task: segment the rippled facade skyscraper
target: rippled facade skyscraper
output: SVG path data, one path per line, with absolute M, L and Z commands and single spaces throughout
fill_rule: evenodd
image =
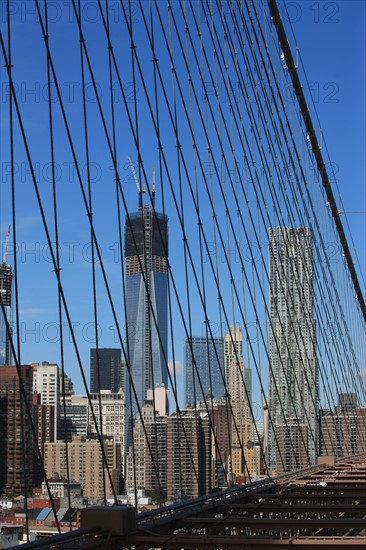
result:
M 315 464 L 318 453 L 318 368 L 316 354 L 316 333 L 315 329 L 313 275 L 314 270 L 313 251 L 313 234 L 310 228 L 295 228 L 278 227 L 269 229 L 269 275 L 270 279 L 269 330 L 269 387 L 268 406 L 269 412 L 267 460 L 269 469 L 280 473 Z

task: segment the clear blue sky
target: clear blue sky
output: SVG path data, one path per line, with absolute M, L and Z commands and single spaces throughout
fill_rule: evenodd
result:
M 365 39 L 366 17 L 366 2 L 362 0 L 341 1 L 332 2 L 318 1 L 287 2 L 287 12 L 281 7 L 292 48 L 294 44 L 288 18 L 291 22 L 308 79 L 331 160 L 334 165 L 340 196 L 335 185 L 332 186 L 337 202 L 341 198 L 345 212 L 366 211 L 366 179 L 365 175 L 366 127 L 366 48 Z M 350 214 L 348 218 L 364 277 L 366 276 L 366 214 Z M 319 129 L 312 107 L 311 109 L 314 125 Z
M 366 211 L 365 160 L 365 49 L 366 3 L 362 0 L 342 0 L 334 2 L 287 1 L 288 14 L 280 3 L 293 53 L 295 45 L 288 19 L 292 24 L 302 60 L 304 64 L 323 133 L 335 171 L 340 195 L 345 211 Z M 57 302 L 49 252 L 38 210 L 18 129 L 15 134 L 17 181 L 17 199 L 21 314 L 22 361 L 59 361 L 59 330 L 57 326 Z M 91 289 L 90 236 L 70 152 L 66 145 L 65 133 L 60 132 L 55 141 L 60 214 L 62 218 L 60 237 L 63 270 L 62 275 L 86 373 L 89 378 L 89 350 L 93 345 Z M 34 12 L 33 1 L 11 3 L 15 12 L 12 25 L 14 77 L 33 157 L 48 218 L 52 220 L 51 179 L 47 131 L 47 88 L 45 78 L 45 57 L 41 34 Z M 89 119 L 92 136 L 90 141 L 95 211 L 95 223 L 122 327 L 123 322 L 116 228 L 116 211 L 114 198 L 113 173 L 89 78 L 87 78 Z M 55 64 L 61 76 L 61 87 L 79 158 L 84 159 L 82 135 L 78 41 L 71 5 L 62 1 L 50 3 L 50 33 L 51 47 L 56 43 Z M 2 122 L 0 150 L 2 162 L 0 201 L 0 225 L 2 242 L 11 219 L 9 212 L 10 194 L 8 128 L 8 100 L 5 73 L 1 68 L 1 114 Z M 82 5 L 89 20 L 87 38 L 93 57 L 97 80 L 104 102 L 108 101 L 108 86 L 105 75 L 106 49 L 100 46 L 100 21 L 92 22 L 96 18 L 95 3 L 85 1 Z M 102 332 L 100 345 L 104 347 L 118 346 L 111 314 L 106 306 L 107 296 L 98 270 L 98 294 Z M 120 156 L 120 165 L 128 208 L 134 210 L 137 202 L 135 185 L 131 177 L 127 159 L 128 153 L 134 158 L 132 139 L 129 134 L 129 146 L 125 146 Z M 363 272 L 365 278 L 366 214 L 350 214 L 348 218 Z M 78 393 L 84 391 L 76 366 L 76 359 L 69 341 L 69 332 L 66 328 L 66 372 L 73 376 Z M 167 211 L 171 218 L 170 249 L 172 267 L 180 274 L 181 237 L 174 234 L 174 217 Z M 156 147 L 146 147 L 144 162 L 148 175 L 157 160 Z M 176 324 L 176 361 L 183 362 L 183 328 Z M 115 51 L 118 56 L 125 50 L 130 55 L 126 35 L 115 35 Z M 123 143 L 128 120 L 119 110 L 118 143 Z M 137 92 L 142 132 L 148 113 L 142 102 L 142 89 Z M 6 36 L 5 2 L 1 2 L 1 26 Z M 55 101 L 55 124 L 62 127 L 61 114 Z M 136 11 L 136 33 L 141 32 L 142 21 Z M 131 82 L 125 82 L 126 97 L 131 97 Z M 112 21 L 118 3 L 110 0 Z M 157 172 L 158 204 L 160 209 L 161 192 Z M 310 105 L 315 127 L 319 131 L 314 111 Z M 81 160 L 81 170 L 85 179 L 85 161 Z M 196 332 L 202 325 L 201 318 L 196 320 Z M 339 195 L 335 184 L 333 188 L 338 202 Z M 12 263 L 11 248 L 7 262 Z M 121 108 L 121 96 L 116 99 Z M 167 75 L 171 69 L 167 62 Z M 51 232 L 55 228 L 50 220 Z M 172 206 L 168 197 L 168 209 Z

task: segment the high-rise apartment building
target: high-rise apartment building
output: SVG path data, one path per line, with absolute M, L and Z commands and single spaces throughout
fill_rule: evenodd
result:
M 230 401 L 233 418 L 231 425 L 231 465 L 229 469 L 234 481 L 239 481 L 244 482 L 250 475 L 247 464 L 248 460 L 248 456 L 251 452 L 251 446 L 253 430 L 253 421 L 250 408 L 252 391 L 252 384 L 251 369 L 244 366 L 243 353 L 243 339 L 240 325 L 231 325 L 228 332 L 224 338 L 224 353 L 225 375 L 227 390 Z
M 154 411 L 153 402 L 146 400 L 142 408 L 142 418 L 137 417 L 134 426 L 133 434 L 134 440 L 134 448 L 130 447 L 126 459 L 126 481 L 128 489 L 135 487 L 160 493 L 162 500 L 180 500 L 184 498 L 193 498 L 208 493 L 212 485 L 212 433 L 207 412 L 190 408 L 180 411 L 178 416 L 175 412 L 170 416 L 160 416 L 158 412 Z
M 54 407 L 54 435 L 56 440 L 58 419 L 60 394 L 60 383 L 59 368 L 57 364 L 51 364 L 45 361 L 40 364 L 38 363 L 31 363 L 33 370 L 33 391 L 41 395 L 41 405 L 50 405 Z
M 135 420 L 133 432 L 133 449 L 131 445 L 126 456 L 126 480 L 127 488 L 131 489 L 135 487 L 140 488 L 149 489 L 153 488 L 147 479 L 147 471 L 153 470 L 153 464 L 155 464 L 155 483 L 158 483 L 158 477 L 156 471 L 157 450 L 155 445 L 151 443 L 151 439 L 152 429 L 156 422 L 167 422 L 167 417 L 161 418 L 157 412 L 154 413 L 153 401 L 145 400 L 142 409 L 142 419 L 139 415 Z M 166 464 L 159 464 L 159 477 L 166 478 L 166 471 L 164 473 L 164 465 L 166 470 Z M 159 446 L 159 453 L 166 453 L 166 438 L 164 441 L 165 445 L 163 446 L 161 440 Z M 147 443 L 147 437 L 149 440 L 149 446 Z M 154 452 L 151 451 L 154 446 Z
M 217 398 L 221 397 L 225 394 L 224 383 L 224 367 L 223 338 L 192 337 L 186 339 L 185 346 L 184 360 L 185 370 L 185 402 L 193 405 L 197 402 L 203 401 L 203 397 L 211 396 Z
M 122 372 L 123 369 L 121 353 L 121 349 L 115 348 L 92 348 L 90 351 L 90 393 L 98 393 L 99 390 L 109 390 L 113 393 L 117 393 L 122 386 L 123 373 Z
M 345 393 L 340 393 L 338 396 L 338 401 L 337 412 L 345 414 L 345 413 L 349 412 L 353 412 L 357 407 L 357 394 L 352 392 L 349 392 Z
M 36 486 L 40 485 L 44 479 L 44 475 L 42 465 L 42 461 L 44 454 L 44 444 L 47 442 L 52 442 L 56 440 L 56 434 L 54 433 L 55 423 L 54 421 L 55 407 L 52 405 L 41 404 L 41 394 L 34 392 L 32 398 L 32 412 L 34 429 L 37 436 L 38 451 L 35 445 L 33 466 L 34 468 L 34 479 Z M 40 452 L 41 458 L 39 455 Z
M 27 401 L 32 411 L 32 389 L 33 375 L 32 368 L 28 365 L 19 366 L 21 378 L 25 392 L 25 397 L 22 393 L 17 366 L 1 366 L 0 371 L 0 493 L 12 496 L 24 494 L 25 483 L 28 491 L 32 488 L 33 480 L 33 436 L 31 428 L 31 420 L 27 414 L 24 397 Z
M 142 418 L 139 416 L 135 419 L 133 433 L 133 437 L 134 447 L 130 446 L 126 455 L 125 475 L 127 488 L 131 490 L 135 486 L 143 489 L 160 491 L 160 487 L 166 493 L 166 466 L 167 445 L 166 441 L 168 402 L 167 395 L 167 391 L 165 387 L 157 387 L 147 391 L 147 397 L 142 407 Z
M 9 334 L 7 327 L 8 323 L 11 330 L 10 322 L 11 324 L 11 298 L 12 276 L 13 278 L 12 268 L 4 262 L 0 265 L 0 294 L 3 306 L 2 308 L 0 302 L 0 365 L 11 365 L 11 350 Z
M 136 400 L 141 407 L 147 396 L 147 390 L 159 385 L 168 386 L 167 356 L 168 350 L 167 340 L 168 336 L 167 301 L 168 282 L 167 267 L 168 241 L 168 219 L 166 215 L 154 212 L 150 205 L 144 205 L 138 212 L 128 214 L 125 229 L 125 261 L 126 283 L 126 346 L 130 371 L 126 369 L 125 380 L 126 414 L 130 416 L 130 404 L 132 400 L 132 417 L 135 418 L 138 410 Z M 131 379 L 136 393 L 136 399 L 131 389 Z
M 313 276 L 312 231 L 308 228 L 293 228 L 277 227 L 269 229 L 269 273 L 270 281 L 269 304 L 269 380 L 267 442 L 267 465 L 270 471 L 283 472 L 314 464 L 318 454 L 318 375 L 315 337 L 315 323 L 313 309 Z
M 109 390 L 101 390 L 100 394 L 90 394 L 91 402 L 99 432 L 104 436 L 113 437 L 113 441 L 120 445 L 121 459 L 123 461 L 124 453 L 124 436 L 125 414 L 125 401 L 122 387 L 118 393 L 113 393 Z M 89 432 L 96 435 L 97 431 L 91 408 L 89 406 Z M 100 429 L 100 420 L 102 420 L 102 429 Z M 121 467 L 123 471 L 123 462 L 122 462 Z
M 208 494 L 212 477 L 211 470 L 212 462 L 211 445 L 211 435 L 212 435 L 208 413 L 197 411 L 191 407 L 180 411 L 179 415 L 173 413 L 168 419 L 166 439 L 167 443 L 167 500 L 177 500 L 196 497 Z
M 209 412 L 211 419 L 210 425 L 211 431 L 211 472 L 212 478 L 210 483 L 210 487 L 225 487 L 231 482 L 228 475 L 229 471 L 229 466 L 231 459 L 231 444 L 232 416 L 229 407 L 228 395 L 227 397 L 213 398 L 209 403 Z M 201 401 L 196 408 L 201 412 L 207 412 L 206 404 Z
M 86 439 L 81 437 L 75 436 L 67 446 L 69 470 L 70 479 L 80 482 L 83 489 L 83 495 L 89 498 L 94 498 L 99 499 L 104 497 L 104 481 L 105 483 L 105 493 L 108 498 L 112 493 L 112 483 L 117 494 L 119 494 L 121 478 L 121 466 L 120 445 L 114 443 L 113 439 L 105 437 L 103 440 L 104 451 L 110 474 L 110 478 L 103 462 L 101 446 L 98 439 Z M 62 441 L 57 442 L 45 444 L 44 462 L 47 478 L 53 478 L 56 473 L 60 476 L 67 478 L 66 444 Z
M 362 453 L 366 452 L 366 407 L 358 407 L 356 394 L 352 393 L 342 393 L 338 395 L 338 405 L 331 410 L 322 410 L 320 420 L 320 424 L 321 438 L 320 436 L 321 456 L 332 455 L 339 459 L 345 456 Z

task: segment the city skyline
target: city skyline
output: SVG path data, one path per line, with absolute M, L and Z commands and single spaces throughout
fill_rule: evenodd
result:
M 0 269 L 0 290 L 5 309 L 0 317 L 0 363 L 31 363 L 33 384 L 29 400 L 37 444 L 43 457 L 47 449 L 47 475 L 62 483 L 70 466 L 81 487 L 76 498 L 117 498 L 114 490 L 126 490 L 127 503 L 138 499 L 137 492 L 146 488 L 153 500 L 172 502 L 317 464 L 317 457 L 340 456 L 346 447 L 355 452 L 363 448 L 361 422 L 366 410 L 363 278 L 362 219 L 364 159 L 359 150 L 365 136 L 360 124 L 364 83 L 355 67 L 364 60 L 359 51 L 365 40 L 358 17 L 351 12 L 343 35 L 342 16 L 355 4 L 338 4 L 331 15 L 323 4 L 279 3 L 280 19 L 275 1 L 223 3 L 220 8 L 195 0 L 185 4 L 138 3 L 136 19 L 129 4 L 96 3 L 98 19 L 91 21 L 80 3 L 82 25 L 62 8 L 58 22 L 40 12 L 33 22 L 13 12 L 5 22 L 1 71 L 5 84 L 0 150 L 4 163 L 0 196 L 0 232 L 11 223 Z M 9 380 L 3 381 L 2 423 L 10 435 L 14 426 L 5 422 Z M 16 360 L 11 357 L 4 316 L 10 321 Z M 350 39 L 352 64 L 341 45 L 341 37 Z M 42 479 L 41 460 L 34 458 L 34 479 Z M 323 66 L 319 68 L 315 41 L 319 36 Z M 74 465 L 89 454 L 91 459 L 78 470 Z M 355 47 L 356 31 L 363 35 Z
M 309 2 L 305 0 L 124 1 L 116 0 L 3 0 L 0 11 L 0 245 L 0 547 L 31 542 L 31 546 L 192 547 L 299 545 L 362 545 L 366 532 L 358 505 L 366 486 L 366 268 L 366 103 L 366 1 Z
M 339 2 L 339 10 L 330 23 L 325 21 L 327 13 L 325 7 L 319 6 L 318 12 L 308 4 L 299 2 L 296 10 L 285 17 L 284 22 L 292 24 L 303 63 L 307 70 L 311 91 L 309 103 L 313 100 L 323 129 L 323 145 L 327 144 L 344 204 L 342 210 L 352 212 L 365 209 L 359 206 L 365 202 L 362 150 L 365 138 L 362 124 L 364 108 L 364 81 L 353 67 L 363 67 L 364 38 L 361 27 L 365 12 L 361 2 Z M 35 214 L 26 158 L 21 155 L 17 160 L 18 177 L 21 185 L 18 204 L 21 219 L 17 225 L 18 236 L 19 290 L 24 299 L 20 311 L 22 354 L 26 362 L 47 360 L 60 363 L 59 348 L 60 330 L 57 326 L 57 301 L 46 299 L 46 289 L 53 293 L 54 286 L 45 277 L 51 267 L 49 247 L 42 230 L 40 216 Z M 75 284 L 75 277 L 69 272 L 74 264 L 85 275 L 91 259 L 90 230 L 77 219 L 77 223 L 70 223 L 61 236 L 60 248 L 67 293 L 80 302 L 73 313 L 74 330 L 80 342 L 83 365 L 88 365 L 93 332 L 93 314 L 81 298 L 83 289 L 73 289 L 71 283 Z M 136 201 L 136 191 L 127 158 L 130 154 L 138 167 L 138 157 L 130 143 L 120 151 L 119 164 L 128 211 L 132 211 Z M 60 184 L 65 180 L 70 182 L 63 191 L 70 202 L 70 213 L 74 211 L 78 202 L 75 197 L 76 169 L 69 156 L 62 149 L 56 161 Z M 114 270 L 119 265 L 120 257 L 115 241 L 103 232 L 111 229 L 111 216 L 104 216 L 97 227 L 101 236 L 102 256 Z M 114 320 L 100 307 L 99 318 L 101 347 L 119 347 Z M 365 265 L 362 239 L 365 234 L 365 216 L 353 214 L 347 218 L 357 238 L 355 244 L 361 265 Z M 113 176 L 112 164 L 101 161 L 93 167 L 92 181 L 98 200 L 103 187 L 102 182 Z M 10 219 L 8 205 L 10 178 L 6 173 L 2 193 L 0 225 L 1 236 L 4 243 Z M 37 151 L 45 151 L 45 147 L 32 148 L 38 174 L 46 188 L 51 182 L 49 159 Z M 163 179 L 151 149 L 144 151 L 144 166 L 156 165 L 156 181 L 159 210 L 162 212 L 160 183 Z M 74 370 L 74 380 L 79 393 L 84 390 L 74 351 L 66 349 L 67 368 Z M 41 87 L 32 95 L 23 90 L 24 101 L 28 100 L 31 112 L 46 106 Z M 179 325 L 176 329 L 176 362 L 183 363 L 183 347 L 181 343 L 186 335 Z M 170 228 L 176 235 L 176 228 L 170 196 L 165 193 L 165 208 L 170 217 Z M 346 155 L 342 135 L 354 135 L 354 143 L 360 144 Z M 347 33 L 348 49 L 352 48 L 354 64 L 350 64 L 348 55 L 339 39 L 340 33 Z M 330 233 L 325 243 L 333 259 L 339 260 L 334 254 L 335 241 Z M 196 316 L 193 320 L 196 325 L 193 333 L 202 334 L 203 316 Z M 173 268 L 178 264 L 176 256 L 182 252 L 176 246 L 171 252 L 171 263 Z M 69 109 L 78 106 L 75 86 L 74 93 L 67 105 Z M 13 246 L 11 237 L 7 261 L 13 265 Z M 28 44 L 27 39 L 28 27 L 24 23 L 24 44 Z M 70 341 L 70 330 L 64 319 L 67 341 Z M 238 170 L 244 171 L 243 162 L 238 160 Z M 288 104 L 293 104 L 290 92 L 286 97 Z M 267 322 L 264 313 L 259 320 L 263 325 Z M 86 280 L 82 286 L 89 291 L 90 283 Z M 220 318 L 210 316 L 214 323 L 221 323 Z M 35 73 L 37 82 L 42 82 L 41 74 Z M 27 274 L 32 270 L 32 281 L 28 281 Z M 239 321 L 237 314 L 229 322 Z M 249 320 L 253 324 L 255 319 L 252 313 Z M 63 96 L 70 97 L 65 87 Z M 33 46 L 38 50 L 42 47 L 38 43 Z M 22 110 L 27 118 L 27 112 L 22 104 Z M 262 248 L 267 247 L 262 236 Z M 30 298 L 37 296 L 37 304 Z M 254 391 L 259 394 L 254 380 Z M 66 77 L 64 82 L 75 81 Z M 4 116 L 8 106 L 4 103 Z M 81 161 L 81 167 L 85 170 L 85 163 Z M 291 48 L 296 48 L 291 38 Z M 209 246 L 214 247 L 213 237 Z M 103 87 L 103 99 L 107 95 Z M 47 121 L 40 119 L 45 127 Z M 122 315 L 121 326 L 125 326 Z M 5 138 L 1 144 L 5 148 Z M 332 185 L 337 185 L 333 177 Z M 173 359 L 170 351 L 169 361 Z M 347 131 L 352 125 L 352 132 Z

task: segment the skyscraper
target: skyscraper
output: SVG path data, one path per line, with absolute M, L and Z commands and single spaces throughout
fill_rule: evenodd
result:
M 121 349 L 117 348 L 92 348 L 90 351 L 90 393 L 97 393 L 101 390 L 109 390 L 113 393 L 117 393 L 122 386 L 122 381 L 123 375 L 122 370 L 123 368 L 121 354 Z M 99 360 L 99 375 L 98 372 L 98 358 Z
M 74 436 L 86 437 L 89 429 L 89 404 L 86 396 L 74 395 L 66 397 L 65 409 L 62 397 L 60 404 L 60 410 L 57 434 L 57 440 L 67 441 L 71 441 Z
M 245 481 L 250 473 L 248 469 L 249 456 L 252 452 L 250 447 L 253 437 L 253 422 L 250 409 L 252 389 L 252 376 L 251 369 L 244 365 L 242 345 L 243 341 L 241 327 L 238 325 L 231 325 L 228 332 L 224 338 L 224 353 L 225 375 L 226 383 L 232 410 L 233 418 L 231 425 L 231 471 L 234 481 Z
M 221 397 L 225 394 L 224 385 L 224 367 L 223 338 L 217 338 L 207 339 L 203 337 L 186 338 L 184 359 L 185 365 L 185 390 L 186 394 L 185 401 L 193 405 L 197 402 L 202 401 L 208 394 L 212 394 L 212 397 Z M 202 390 L 199 382 L 199 378 L 202 385 Z
M 167 362 L 168 347 L 167 342 L 167 292 L 168 288 L 167 267 L 168 241 L 168 219 L 166 215 L 159 213 L 154 213 L 151 205 L 144 205 L 138 212 L 128 214 L 125 229 L 126 310 L 127 323 L 126 332 L 126 344 L 128 359 L 130 366 L 130 373 L 126 370 L 125 382 L 126 394 L 126 415 L 130 416 L 130 403 L 132 402 L 132 417 L 136 416 L 138 408 L 130 383 L 132 379 L 140 408 L 147 395 L 147 390 L 159 385 L 167 386 L 168 381 Z
M 9 324 L 11 320 L 10 316 L 11 312 L 11 293 L 12 279 L 13 275 L 11 266 L 7 265 L 4 260 L 0 266 L 0 291 L 3 307 L 2 309 L 0 302 L 0 365 L 9 365 L 11 362 L 11 351 L 9 333 L 8 334 L 6 318 Z M 3 261 L 5 256 L 4 254 Z
M 180 409 L 180 418 L 177 420 L 177 413 L 173 413 L 168 419 L 167 434 L 167 454 L 166 458 L 167 468 L 167 500 L 175 500 L 188 499 L 208 494 L 210 489 L 212 460 L 211 453 L 212 444 L 211 439 L 212 434 L 209 419 L 209 413 L 195 410 L 194 408 Z M 183 426 L 185 435 L 183 437 Z
M 20 365 L 18 370 L 16 366 L 4 366 L 0 368 L 0 490 L 0 494 L 6 494 L 14 496 L 24 494 L 25 486 L 29 493 L 33 483 L 33 455 L 34 449 L 33 436 L 31 428 L 31 420 L 27 414 L 25 399 L 27 400 L 31 410 L 33 373 L 32 367 L 28 365 Z M 25 394 L 22 393 L 19 376 L 21 377 Z
M 123 472 L 124 449 L 125 405 L 125 396 L 121 387 L 118 393 L 114 393 L 109 390 L 101 390 L 100 394 L 90 394 L 92 406 L 92 410 L 89 406 L 89 420 L 88 425 L 90 434 L 97 434 L 97 429 L 92 412 L 93 409 L 99 432 L 106 436 L 113 437 L 113 442 L 120 444 L 121 464 L 121 471 Z M 102 421 L 102 430 L 100 424 L 100 418 Z
M 166 455 L 166 434 L 163 443 L 161 423 L 167 424 L 167 417 L 160 417 L 159 413 L 154 413 L 153 401 L 145 400 L 142 410 L 142 418 L 137 417 L 135 421 L 133 433 L 133 446 L 129 447 L 126 457 L 126 468 L 125 472 L 127 488 L 131 489 L 135 487 L 149 489 L 153 488 L 146 478 L 146 472 L 151 469 L 155 474 L 155 484 L 157 483 L 158 477 L 151 463 L 159 458 L 159 479 L 166 480 L 166 458 L 163 462 L 162 457 Z M 153 441 L 155 433 L 159 432 L 159 443 L 157 448 L 156 441 Z M 149 440 L 148 446 L 145 430 Z M 150 450 L 153 452 L 151 457 Z
M 269 275 L 270 279 L 269 328 L 269 374 L 267 466 L 278 473 L 315 464 L 318 452 L 318 375 L 315 340 L 315 323 L 313 311 L 313 276 L 312 231 L 308 228 L 285 228 L 277 227 L 269 229 Z
M 40 364 L 38 363 L 31 363 L 33 370 L 33 391 L 41 395 L 41 405 L 49 405 L 54 407 L 54 428 L 53 432 L 56 440 L 58 419 L 59 415 L 59 408 L 60 388 L 59 383 L 60 379 L 59 372 L 60 370 L 57 364 L 51 364 L 45 361 Z
M 192 498 L 209 493 L 210 488 L 212 460 L 212 433 L 207 411 L 196 410 L 192 407 L 180 410 L 180 414 L 174 413 L 170 416 L 160 416 L 154 409 L 153 401 L 145 400 L 142 410 L 142 418 L 136 417 L 133 434 L 134 448 L 130 447 L 127 455 L 126 466 L 126 482 L 129 489 L 133 488 L 136 482 L 136 487 L 157 491 L 163 490 L 168 500 L 188 498 Z
M 54 431 L 55 423 L 54 421 L 55 409 L 54 405 L 42 404 L 41 394 L 34 392 L 32 398 L 32 418 L 35 431 L 37 435 L 37 439 L 38 447 L 42 457 L 44 456 L 44 446 L 46 442 L 52 442 L 56 440 L 56 435 Z M 36 447 L 34 445 L 34 456 L 33 460 L 34 478 L 35 485 L 38 486 L 42 483 L 44 477 L 42 465 L 42 459 L 38 454 Z

